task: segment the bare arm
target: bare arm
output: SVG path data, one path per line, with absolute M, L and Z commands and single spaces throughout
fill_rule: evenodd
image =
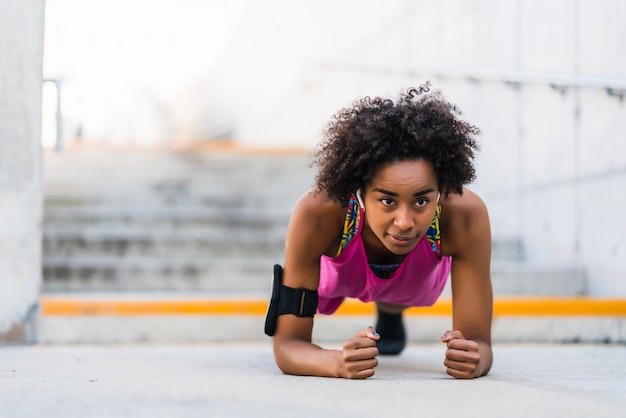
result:
M 493 359 L 491 344 L 491 328 L 493 304 L 493 295 L 490 274 L 491 252 L 491 233 L 487 209 L 481 199 L 471 191 L 466 190 L 462 196 L 454 196 L 447 209 L 450 213 L 444 238 L 448 239 L 449 244 L 445 249 L 445 253 L 451 253 L 453 259 L 451 272 L 453 304 L 453 330 L 447 331 L 442 339 L 447 345 L 445 364 L 448 374 L 456 378 L 471 378 L 483 376 L 489 372 Z
M 313 319 L 287 314 L 278 317 L 276 332 L 274 336 L 274 353 L 277 365 L 286 374 L 355 378 L 366 378 L 374 374 L 374 367 L 378 364 L 375 357 L 378 353 L 375 341 L 378 337 L 372 328 L 367 328 L 345 342 L 343 350 L 326 350 L 312 343 Z M 319 287 L 320 259 L 322 255 L 334 255 L 340 239 L 345 211 L 339 204 L 328 201 L 325 195 L 309 192 L 299 200 L 292 214 L 287 233 L 285 251 L 285 262 L 283 276 L 283 283 L 289 287 L 315 290 Z

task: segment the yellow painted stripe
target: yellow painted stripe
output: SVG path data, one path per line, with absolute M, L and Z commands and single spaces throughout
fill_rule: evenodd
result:
M 66 299 L 54 297 L 43 297 L 41 301 L 43 316 L 104 315 L 130 316 L 135 315 L 255 315 L 264 314 L 267 306 L 267 302 L 258 300 L 234 300 L 230 301 L 220 300 L 161 300 L 157 301 L 149 300 L 126 300 L 74 299 L 70 298 Z
M 584 297 L 574 298 L 548 298 L 544 297 L 532 298 L 527 297 L 517 298 L 495 298 L 493 312 L 495 317 L 500 316 L 626 316 L 626 299 L 605 299 Z M 452 302 L 450 298 L 440 300 L 431 307 L 414 307 L 407 310 L 406 315 L 438 315 L 450 316 L 452 312 Z M 351 315 L 370 314 L 375 313 L 374 304 L 365 304 L 354 301 L 347 301 L 338 309 L 337 314 Z
M 43 316 L 81 316 L 100 315 L 123 316 L 150 315 L 248 315 L 257 316 L 266 314 L 267 300 L 146 300 L 84 299 L 54 296 L 43 296 L 41 300 L 42 312 Z M 518 298 L 495 298 L 494 303 L 494 316 L 626 316 L 626 299 L 617 299 L 582 297 L 523 297 Z M 431 307 L 409 308 L 405 314 L 411 316 L 450 316 L 452 311 L 451 299 L 442 298 Z M 335 315 L 374 315 L 375 305 L 350 299 L 345 301 Z

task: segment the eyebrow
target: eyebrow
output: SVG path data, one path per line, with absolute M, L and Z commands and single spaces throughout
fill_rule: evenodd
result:
M 396 197 L 400 196 L 399 195 L 399 194 L 382 188 L 374 188 L 373 192 L 377 192 L 385 194 Z M 417 197 L 422 196 L 435 191 L 434 189 L 430 188 L 417 192 L 412 196 Z

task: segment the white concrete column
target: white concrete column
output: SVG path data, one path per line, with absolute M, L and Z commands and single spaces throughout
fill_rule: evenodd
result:
M 42 188 L 40 135 L 44 14 L 45 0 L 0 0 L 0 320 L 0 342 L 25 342 L 34 341 L 39 289 L 41 284 Z

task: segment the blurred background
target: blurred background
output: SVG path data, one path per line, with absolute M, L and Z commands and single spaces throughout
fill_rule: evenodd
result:
M 626 3 L 618 0 L 442 0 L 343 0 L 304 2 L 281 0 L 28 0 L 19 6 L 0 0 L 7 12 L 0 22 L 2 46 L 19 58 L 0 64 L 6 93 L 2 116 L 14 121 L 13 103 L 30 93 L 22 112 L 37 129 L 4 129 L 2 161 L 41 160 L 41 172 L 31 166 L 5 163 L 5 179 L 33 171 L 30 193 L 18 206 L 0 203 L 6 217 L 18 212 L 30 220 L 5 231 L 7 286 L 20 296 L 4 307 L 2 321 L 26 323 L 39 306 L 32 295 L 95 292 L 199 292 L 233 299 L 266 291 L 272 262 L 281 262 L 284 233 L 292 204 L 313 183 L 307 155 L 333 113 L 363 96 L 392 96 L 428 80 L 463 111 L 463 117 L 481 129 L 475 188 L 490 209 L 494 242 L 493 282 L 497 295 L 626 297 L 625 223 L 621 191 L 626 184 Z M 66 330 L 69 336 L 88 331 L 49 322 L 38 331 L 41 339 L 53 341 Z M 43 269 L 15 267 L 22 259 L 31 261 L 40 259 Z M 4 197 L 15 197 L 15 180 L 5 181 Z M 19 248 L 9 242 L 16 236 L 32 238 Z M 11 89 L 13 79 L 31 87 Z M 42 250 L 30 241 L 41 236 Z M 17 145 L 26 147 L 15 160 Z M 31 83 L 39 75 L 44 83 Z

